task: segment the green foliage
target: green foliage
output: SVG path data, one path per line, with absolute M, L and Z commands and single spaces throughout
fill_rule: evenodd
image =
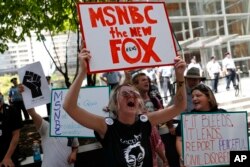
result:
M 0 49 L 0 53 L 6 51 L 8 48 L 7 43 L 10 41 L 17 43 L 25 40 L 25 37 L 30 37 L 32 33 L 35 33 L 37 37 L 37 40 L 45 40 L 43 33 L 45 31 L 49 32 L 53 36 L 57 34 L 71 31 L 75 32 L 79 32 L 79 25 L 77 13 L 77 2 L 100 2 L 117 1 L 115 0 L 56 0 L 42 0 L 44 1 L 36 0 L 0 0 Z M 64 69 L 56 64 L 52 57 L 51 58 L 55 64 L 57 70 L 61 73 L 64 78 L 66 86 L 69 87 L 71 84 L 66 63 L 64 66 Z M 79 45 L 79 40 L 75 42 Z M 78 72 L 76 67 L 76 69 L 76 75 Z
M 5 102 L 8 98 L 8 94 L 9 90 L 12 85 L 11 81 L 10 83 L 11 78 L 15 77 L 19 78 L 18 77 L 17 75 L 13 76 L 9 75 L 3 75 L 5 76 L 0 76 L 0 92 L 4 95 L 5 99 Z
M 34 31 L 37 35 L 39 41 L 43 30 L 51 31 L 53 35 L 54 34 L 71 30 L 72 31 L 76 31 L 78 24 L 77 19 L 76 4 L 79 0 L 74 0 L 70 1 L 66 0 L 48 0 L 44 1 L 34 0 L 1 0 L 0 3 L 0 42 L 0 52 L 4 52 L 7 48 L 7 44 L 9 40 L 16 42 L 23 41 L 25 38 L 25 36 L 31 36 L 31 32 Z

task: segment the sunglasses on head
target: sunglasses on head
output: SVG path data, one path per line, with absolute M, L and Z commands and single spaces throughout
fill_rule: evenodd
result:
M 131 90 L 127 91 L 123 91 L 119 93 L 122 95 L 122 96 L 127 98 L 128 97 L 136 97 L 136 98 L 140 97 L 140 96 L 139 92 Z
M 204 84 L 200 84 L 198 85 L 192 89 L 192 93 L 194 90 L 199 90 L 203 92 L 206 92 L 211 91 L 212 93 L 212 91 L 209 87 Z

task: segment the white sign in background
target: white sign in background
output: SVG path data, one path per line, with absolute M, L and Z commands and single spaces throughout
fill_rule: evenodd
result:
M 190 114 L 182 114 L 182 133 L 184 164 L 187 166 L 210 166 L 227 165 L 230 163 L 230 159 L 229 152 L 232 151 L 249 150 L 248 141 L 247 112 L 229 112 L 225 113 L 220 113 Z
M 71 118 L 63 108 L 63 104 L 65 96 L 68 90 L 69 89 L 54 89 L 52 90 L 51 109 L 51 117 L 50 121 L 51 123 L 50 132 L 51 136 L 72 137 L 94 137 L 94 135 L 93 130 L 87 128 L 79 124 Z M 108 105 L 109 99 L 109 91 L 110 91 L 109 87 L 103 86 L 99 86 L 101 87 L 89 87 L 81 88 L 77 102 L 79 106 L 94 114 L 99 115 L 104 117 L 108 117 L 110 115 L 102 110 L 102 109 Z
M 26 109 L 34 108 L 34 107 L 49 103 L 50 101 L 50 90 L 40 62 L 37 62 L 30 64 L 18 69 L 18 73 L 20 82 L 24 85 L 25 90 L 22 94 L 23 99 Z
M 100 72 L 114 70 L 128 69 L 144 67 L 160 66 L 174 63 L 174 59 L 176 56 L 176 51 L 172 34 L 168 20 L 167 13 L 165 9 L 164 3 L 149 3 L 145 2 L 145 3 L 103 3 L 94 4 L 82 3 L 78 4 L 80 18 L 83 35 L 87 49 L 90 50 L 92 56 L 89 67 L 90 72 Z M 134 7 L 139 9 L 137 14 L 143 17 L 143 23 L 133 23 L 132 17 L 138 17 L 134 14 L 130 14 L 128 7 Z M 123 23 L 119 23 L 118 15 L 122 14 L 115 9 L 117 7 L 127 12 L 128 20 L 127 24 L 123 19 Z M 160 61 L 155 61 L 152 56 L 152 53 L 146 53 L 150 58 L 148 62 L 141 62 L 145 55 L 145 50 L 151 51 L 155 52 Z M 95 18 L 90 14 L 90 10 L 94 11 L 100 15 L 97 16 L 107 21 L 103 24 L 100 19 L 93 19 L 97 26 L 93 28 L 91 19 Z M 114 55 L 119 59 L 119 63 L 114 63 L 112 57 L 112 51 L 110 41 L 112 40 L 122 40 L 113 46 Z M 136 63 L 128 63 L 124 58 L 124 54 L 134 60 L 140 57 Z M 157 22 L 150 24 L 146 18 L 145 13 L 147 13 L 147 17 Z M 139 34 L 133 36 L 132 30 L 136 30 Z M 111 22 L 115 20 L 115 24 L 106 25 Z M 147 9 L 152 7 L 152 10 L 145 11 Z M 144 46 L 138 41 L 143 41 Z M 111 34 L 111 30 L 116 33 Z M 146 46 L 152 44 L 152 47 Z M 106 63 L 102 63 L 104 59 Z M 101 11 L 103 12 L 96 12 Z

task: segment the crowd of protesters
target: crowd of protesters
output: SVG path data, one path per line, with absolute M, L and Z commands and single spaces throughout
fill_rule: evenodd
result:
M 101 117 L 93 114 L 85 109 L 78 106 L 77 101 L 80 89 L 87 72 L 87 62 L 91 60 L 91 53 L 86 49 L 82 49 L 79 55 L 80 65 L 78 75 L 69 90 L 65 98 L 63 107 L 68 114 L 77 122 L 83 126 L 93 130 L 96 138 L 102 144 L 105 160 L 102 165 L 112 167 L 122 166 L 165 167 L 176 167 L 183 166 L 182 161 L 182 142 L 180 130 L 181 125 L 180 114 L 184 112 L 219 111 L 217 103 L 213 93 L 217 93 L 218 81 L 219 75 L 223 75 L 223 70 L 227 80 L 226 90 L 230 90 L 230 81 L 235 86 L 234 78 L 235 64 L 231 61 L 229 52 L 225 53 L 225 58 L 223 62 L 223 68 L 215 61 L 215 56 L 212 56 L 207 68 L 210 76 L 214 81 L 210 88 L 203 83 L 205 79 L 203 72 L 197 65 L 196 60 L 191 60 L 193 64 L 189 66 L 179 57 L 175 57 L 175 63 L 173 66 L 161 67 L 157 69 L 152 68 L 138 72 L 134 75 L 129 71 L 125 71 L 125 80 L 121 83 L 122 76 L 120 72 L 116 72 L 104 73 L 100 78 L 112 89 L 109 103 L 107 107 L 111 117 Z M 33 108 L 26 111 L 21 94 L 24 90 L 22 85 L 18 86 L 17 78 L 12 78 L 10 82 L 14 84 L 10 89 L 8 96 L 9 104 L 4 103 L 4 97 L 0 92 L 0 166 L 20 166 L 18 159 L 18 155 L 19 149 L 18 145 L 22 123 L 21 110 L 26 120 L 32 119 L 41 137 L 41 142 L 44 154 L 43 159 L 42 166 L 73 166 L 76 159 L 79 143 L 75 137 L 69 146 L 68 138 L 58 138 L 49 136 L 49 122 L 44 120 Z M 50 115 L 50 103 L 47 104 L 48 116 Z M 48 84 L 52 86 L 49 76 L 47 78 Z M 197 101 L 202 104 L 197 106 Z

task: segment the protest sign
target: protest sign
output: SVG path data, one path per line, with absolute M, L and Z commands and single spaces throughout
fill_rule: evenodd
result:
M 49 86 L 46 79 L 40 62 L 36 62 L 31 64 L 30 64 L 23 67 L 18 70 L 19 79 L 22 84 L 24 85 L 25 91 L 22 93 L 23 99 L 26 109 L 28 109 L 45 104 L 49 103 L 50 101 L 50 91 Z
M 52 136 L 71 137 L 94 137 L 94 135 L 93 130 L 87 128 L 79 124 L 72 119 L 66 112 L 63 108 L 63 104 L 65 96 L 68 90 L 69 89 L 53 89 L 52 92 L 51 108 L 50 131 L 50 135 Z M 106 117 L 109 115 L 105 111 L 104 113 L 103 108 L 107 106 L 109 101 L 109 91 L 110 91 L 109 87 L 103 86 L 99 86 L 101 87 L 89 87 L 81 88 L 78 99 L 77 104 L 81 107 L 94 114 Z
M 78 8 L 80 19 L 80 24 L 86 48 L 91 52 L 92 57 L 89 63 L 88 69 L 90 73 L 129 69 L 142 68 L 166 65 L 174 63 L 174 59 L 176 56 L 176 45 L 177 41 L 174 41 L 174 37 L 170 26 L 168 17 L 164 2 L 142 2 L 138 3 L 79 3 Z
M 237 151 L 248 150 L 247 118 L 247 112 L 235 112 L 217 113 L 213 113 L 191 114 L 182 114 L 182 128 L 183 154 L 184 162 L 185 166 L 210 166 L 229 165 L 230 161 L 230 151 Z

